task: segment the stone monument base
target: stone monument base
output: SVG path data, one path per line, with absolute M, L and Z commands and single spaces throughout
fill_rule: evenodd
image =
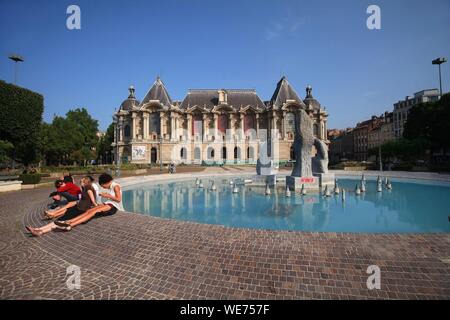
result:
M 261 167 L 260 171 L 260 175 L 265 176 L 267 176 L 276 175 L 278 172 L 279 171 L 272 167 Z
M 258 185 L 265 186 L 266 184 L 266 183 L 271 187 L 275 186 L 276 184 L 276 175 L 272 174 L 274 175 L 257 175 L 254 177 L 252 185 Z
M 318 178 L 319 182 L 319 187 L 324 187 L 328 185 L 330 187 L 334 187 L 335 179 L 335 174 L 333 173 L 314 173 L 313 175 Z
M 291 191 L 300 192 L 302 188 L 302 185 L 304 185 L 305 190 L 318 190 L 320 189 L 319 185 L 319 181 L 317 177 L 311 176 L 313 177 L 301 177 L 287 176 L 286 179 L 286 185 Z

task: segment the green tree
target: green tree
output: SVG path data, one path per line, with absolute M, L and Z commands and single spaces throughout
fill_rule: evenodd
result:
M 39 136 L 43 110 L 43 96 L 39 94 L 17 86 L 0 81 L 0 138 L 13 144 L 14 146 L 11 156 L 14 160 L 27 165 L 37 160 L 37 155 Z
M 111 163 L 112 159 L 112 147 L 111 145 L 114 141 L 114 135 L 115 131 L 113 122 L 108 127 L 104 135 L 99 139 L 97 147 L 97 160 L 101 159 L 104 164 L 107 163 Z
M 85 165 L 88 160 L 92 160 L 96 158 L 95 149 L 98 140 L 97 136 L 98 126 L 98 121 L 91 117 L 85 108 L 67 111 L 66 117 L 55 116 L 51 124 L 43 124 L 41 132 L 40 143 L 40 150 L 47 164 L 71 164 L 75 162 Z
M 12 151 L 14 147 L 12 143 L 8 142 L 9 141 L 0 140 L 0 164 L 6 163 L 11 161 L 11 157 Z
M 419 104 L 411 108 L 406 124 L 405 123 L 404 138 L 411 143 L 425 145 L 432 150 L 437 150 L 444 149 L 444 151 L 450 147 L 450 139 L 448 133 L 448 129 L 450 121 L 450 94 L 446 94 L 438 101 L 431 103 L 427 103 Z

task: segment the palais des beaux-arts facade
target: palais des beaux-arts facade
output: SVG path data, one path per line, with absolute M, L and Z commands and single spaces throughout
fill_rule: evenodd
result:
M 130 93 L 127 99 L 122 102 L 118 111 L 114 115 L 116 131 L 113 147 L 115 158 L 118 151 L 121 162 L 142 163 L 181 163 L 256 163 L 259 152 L 260 142 L 266 141 L 267 137 L 273 142 L 268 155 L 276 162 L 293 160 L 292 146 L 294 139 L 294 109 L 303 108 L 314 120 L 314 132 L 315 136 L 328 143 L 326 134 L 328 113 L 312 95 L 312 88 L 308 86 L 303 101 L 284 76 L 280 79 L 270 101 L 262 101 L 254 89 L 201 89 L 189 90 L 183 101 L 173 101 L 159 76 L 141 102 L 136 99 L 133 86 L 129 88 Z

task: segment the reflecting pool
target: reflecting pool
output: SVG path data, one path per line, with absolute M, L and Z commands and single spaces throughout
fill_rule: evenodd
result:
M 198 187 L 194 180 L 157 184 L 137 185 L 123 192 L 125 210 L 158 217 L 237 227 L 279 230 L 291 230 L 333 232 L 401 233 L 420 232 L 450 232 L 450 223 L 448 219 L 450 212 L 450 186 L 444 184 L 420 183 L 392 179 L 393 190 L 388 190 L 383 186 L 382 192 L 377 192 L 376 180 L 366 180 L 367 191 L 358 196 L 354 193 L 355 185 L 360 181 L 347 178 L 338 180 L 340 188 L 346 190 L 346 200 L 342 201 L 342 195 L 333 195 L 327 198 L 322 196 L 317 192 L 312 192 L 304 196 L 292 192 L 291 198 L 285 196 L 284 182 L 271 190 L 271 195 L 265 195 L 265 188 L 243 183 L 243 179 L 234 179 L 239 189 L 238 193 L 234 193 L 229 179 L 214 179 L 217 190 L 211 190 L 212 179 L 203 179 L 203 188 Z

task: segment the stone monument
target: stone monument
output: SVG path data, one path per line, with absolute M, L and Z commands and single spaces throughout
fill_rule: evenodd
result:
M 291 190 L 300 191 L 303 184 L 305 189 L 319 189 L 319 179 L 312 174 L 312 163 L 311 154 L 312 148 L 315 142 L 315 138 L 313 132 L 313 121 L 309 115 L 301 108 L 294 113 L 295 117 L 295 132 L 293 149 L 296 161 L 291 176 L 286 176 L 286 184 Z
M 312 158 L 312 167 L 313 175 L 319 179 L 319 187 L 328 186 L 334 186 L 335 177 L 334 173 L 329 173 L 328 168 L 328 164 L 329 160 L 328 155 L 328 148 L 326 144 L 322 140 L 315 138 L 314 143 L 315 148 L 317 151 L 316 156 Z
M 267 142 L 260 142 L 259 152 L 259 156 L 257 160 L 256 169 L 257 174 L 255 178 L 255 184 L 260 185 L 268 185 L 271 187 L 276 185 L 276 175 L 278 171 L 274 165 L 273 160 L 267 157 Z M 265 159 L 264 163 L 260 160 Z

